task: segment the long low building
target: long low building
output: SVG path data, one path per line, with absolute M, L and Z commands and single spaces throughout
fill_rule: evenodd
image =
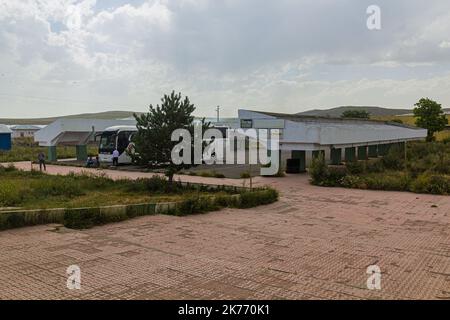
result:
M 111 120 L 89 119 L 59 119 L 35 133 L 34 140 L 40 144 L 38 145 L 48 147 L 48 159 L 51 161 L 56 161 L 57 157 L 56 150 L 56 145 L 71 145 L 76 146 L 77 160 L 85 160 L 87 157 L 87 144 L 93 141 L 96 135 L 102 132 L 109 127 L 122 125 L 127 126 L 131 125 L 136 126 L 136 120 Z
M 408 141 L 425 140 L 428 130 L 392 122 L 358 119 L 332 118 L 294 115 L 241 109 L 238 111 L 241 128 L 268 129 L 280 129 L 280 137 L 281 163 L 282 167 L 289 167 L 288 163 L 298 166 L 298 171 L 304 171 L 314 156 L 323 154 L 329 164 L 339 164 L 343 161 L 352 161 L 380 155 L 385 155 L 393 144 L 403 144 Z

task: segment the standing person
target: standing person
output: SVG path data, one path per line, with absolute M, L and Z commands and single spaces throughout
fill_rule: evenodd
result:
M 45 172 L 46 170 L 46 164 L 45 162 L 46 158 L 45 154 L 41 151 L 38 155 L 38 159 L 40 171 L 42 171 L 42 166 L 44 169 Z
M 121 154 L 119 152 L 116 148 L 113 152 L 112 157 L 113 155 L 113 166 L 118 166 L 119 155 Z

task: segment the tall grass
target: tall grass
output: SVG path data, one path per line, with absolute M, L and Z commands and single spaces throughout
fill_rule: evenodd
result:
M 327 166 L 322 158 L 314 161 L 310 169 L 311 182 L 316 185 L 333 187 L 338 186 L 352 188 L 383 190 L 410 191 L 420 193 L 441 194 L 445 195 L 450 194 L 450 142 L 416 142 L 408 144 L 406 160 L 404 150 L 398 147 L 392 147 L 386 156 L 382 158 L 355 162 L 339 167 Z

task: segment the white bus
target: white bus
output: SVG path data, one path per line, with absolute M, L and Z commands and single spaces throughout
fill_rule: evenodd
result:
M 100 163 L 113 163 L 112 154 L 116 148 L 119 152 L 119 164 L 128 164 L 132 163 L 132 159 L 129 154 L 132 150 L 134 146 L 132 142 L 133 135 L 138 131 L 136 126 L 115 126 L 105 129 L 101 134 L 97 135 L 100 137 L 99 146 L 99 159 Z
M 116 148 L 119 152 L 119 164 L 132 164 L 132 159 L 129 154 L 134 151 L 134 145 L 132 141 L 134 135 L 138 130 L 136 126 L 114 126 L 105 129 L 102 133 L 96 136 L 96 140 L 100 140 L 98 153 L 100 163 L 113 163 L 112 154 Z M 221 140 L 222 140 L 222 148 L 225 148 L 228 137 L 228 130 L 231 128 L 224 126 L 211 127 L 222 132 L 223 137 L 212 142 L 212 145 L 217 144 Z M 216 151 L 211 154 L 205 154 L 203 160 L 211 160 L 216 158 Z M 211 140 L 207 141 L 204 142 L 211 143 Z

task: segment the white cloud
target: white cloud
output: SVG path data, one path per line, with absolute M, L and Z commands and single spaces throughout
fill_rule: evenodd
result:
M 440 48 L 445 48 L 443 49 L 450 48 L 450 41 L 442 41 L 439 45 Z
M 116 5 L 104 8 L 105 2 L 92 0 L 0 0 L 0 75 L 0 111 L 13 115 L 67 113 L 101 110 L 112 108 L 144 109 L 150 102 L 157 103 L 162 94 L 173 89 L 184 91 L 199 107 L 199 113 L 212 114 L 211 106 L 224 105 L 226 115 L 234 115 L 237 107 L 253 106 L 295 112 L 314 107 L 359 103 L 392 106 L 409 106 L 419 94 L 443 99 L 444 104 L 450 104 L 448 81 L 450 56 L 446 50 L 450 45 L 447 39 L 450 28 L 450 2 L 435 0 L 433 7 L 419 0 L 377 1 L 382 10 L 383 28 L 380 32 L 368 32 L 365 21 L 369 0 L 321 0 L 313 2 L 305 0 L 283 0 L 263 3 L 259 0 L 200 0 L 145 0 L 115 1 Z M 30 101 L 39 108 L 29 110 Z M 70 105 L 70 110 L 61 109 L 61 105 Z M 6 99 L 7 94 L 16 98 Z

